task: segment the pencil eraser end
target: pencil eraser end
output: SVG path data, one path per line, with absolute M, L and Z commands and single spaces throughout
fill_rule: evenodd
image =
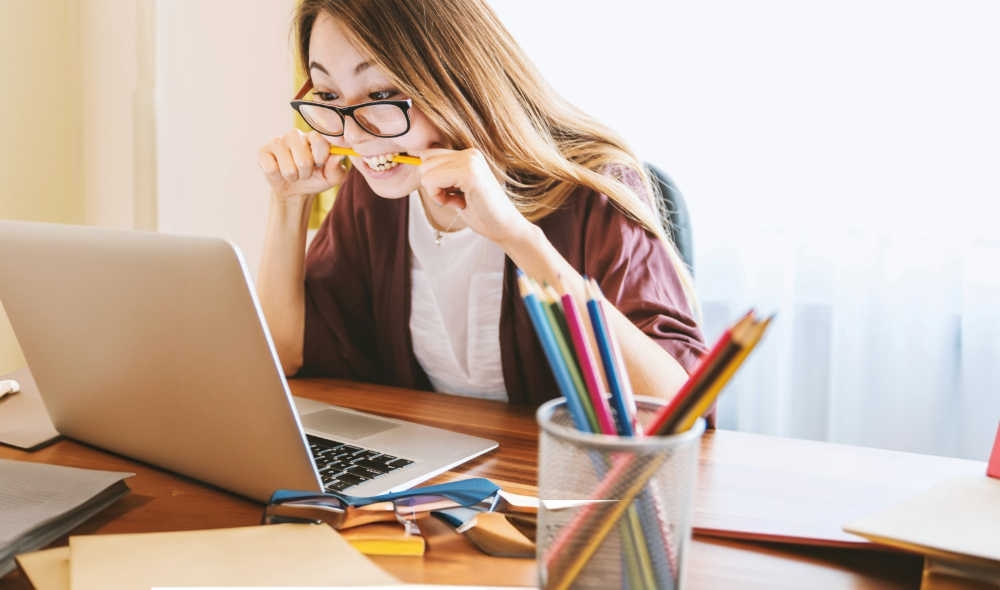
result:
M 1000 479 L 1000 425 L 999 423 L 996 437 L 987 469 L 987 475 L 994 478 Z

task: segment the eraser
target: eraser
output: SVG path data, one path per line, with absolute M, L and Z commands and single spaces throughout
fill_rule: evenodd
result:
M 1000 425 L 999 423 L 996 437 L 987 469 L 987 475 L 994 478 L 1000 479 Z

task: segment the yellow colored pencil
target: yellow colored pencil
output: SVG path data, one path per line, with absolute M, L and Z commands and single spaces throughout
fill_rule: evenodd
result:
M 421 159 L 416 157 L 400 155 L 401 156 L 395 156 L 392 161 L 407 164 L 418 166 L 422 164 Z M 350 156 L 356 156 L 361 157 L 352 148 L 344 148 L 337 146 L 331 146 L 330 151 L 331 154 Z
M 718 397 L 722 389 L 740 367 L 746 358 L 754 348 L 762 337 L 773 317 L 773 316 L 752 326 L 742 344 L 743 349 L 723 372 L 701 399 L 700 398 L 678 425 L 677 432 L 684 432 L 690 429 L 700 416 L 704 414 Z

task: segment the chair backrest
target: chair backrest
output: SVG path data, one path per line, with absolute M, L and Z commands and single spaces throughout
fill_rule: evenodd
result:
M 652 182 L 658 185 L 661 210 L 667 212 L 663 220 L 664 228 L 673 241 L 681 257 L 693 271 L 693 249 L 690 216 L 682 194 L 670 176 L 652 164 L 646 163 Z

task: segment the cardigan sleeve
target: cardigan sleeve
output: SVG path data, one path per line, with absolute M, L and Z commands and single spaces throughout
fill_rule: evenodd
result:
M 657 237 L 621 211 L 606 195 L 598 194 L 591 201 L 584 229 L 586 238 L 585 274 L 597 280 L 606 298 L 636 326 L 678 361 L 689 374 L 693 370 L 699 358 L 706 350 L 701 332 L 689 306 L 680 276 L 665 246 Z M 638 193 L 645 197 L 644 190 Z
M 374 322 L 370 282 L 365 271 L 364 258 L 368 252 L 361 246 L 355 207 L 355 185 L 358 181 L 358 175 L 349 175 L 341 187 L 330 211 L 310 245 L 305 262 L 305 320 L 303 350 L 303 366 L 298 374 L 358 380 L 370 380 L 377 372 L 377 367 Z

